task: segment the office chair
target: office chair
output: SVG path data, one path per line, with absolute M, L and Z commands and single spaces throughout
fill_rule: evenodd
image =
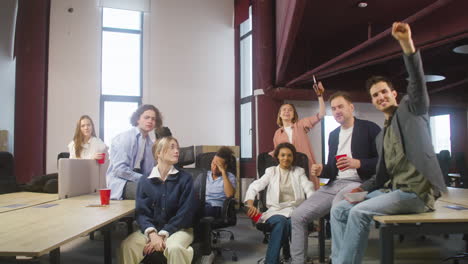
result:
M 12 154 L 8 152 L 0 152 L 0 194 L 15 192 L 17 191 L 16 178 L 14 174 L 14 158 Z
M 230 241 L 235 239 L 233 232 L 229 230 L 223 229 L 231 226 L 235 226 L 237 223 L 237 218 L 235 204 L 236 206 L 236 201 L 234 197 L 226 199 L 223 204 L 222 212 L 220 218 L 214 218 L 211 223 L 212 233 L 212 241 L 215 245 L 221 237 L 222 232 L 230 234 Z M 196 168 L 200 168 L 206 171 L 211 170 L 211 163 L 213 159 L 216 154 L 215 152 L 208 152 L 197 155 L 196 162 Z M 232 173 L 232 174 L 236 175 L 236 160 L 234 156 L 231 156 L 231 160 L 227 163 L 227 171 Z M 228 248 L 215 247 L 214 249 L 217 253 L 222 254 L 222 251 L 231 251 L 232 253 L 231 259 L 236 262 L 238 258 L 236 252 Z M 204 185 L 206 185 L 206 179 L 207 175 L 206 172 L 202 179 Z M 203 195 L 203 204 L 205 204 L 205 200 Z

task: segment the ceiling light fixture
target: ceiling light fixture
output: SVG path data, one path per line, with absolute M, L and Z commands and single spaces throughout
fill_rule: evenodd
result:
M 453 50 L 453 52 L 463 54 L 468 54 L 468 45 L 460 45 L 462 46 L 455 47 Z
M 446 77 L 442 75 L 432 74 L 427 74 L 425 75 L 424 76 L 425 82 L 434 82 L 441 81 L 446 79 Z M 409 77 L 407 77 L 406 80 L 409 81 Z
M 364 1 L 361 1 L 357 3 L 357 6 L 360 8 L 366 8 L 368 5 L 368 3 Z
M 440 75 L 426 74 L 424 77 L 426 82 L 435 82 L 444 80 L 447 78 L 444 76 Z

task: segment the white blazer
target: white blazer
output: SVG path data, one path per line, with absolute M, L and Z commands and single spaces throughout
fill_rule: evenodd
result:
M 249 186 L 245 196 L 244 203 L 248 200 L 254 200 L 258 193 L 268 187 L 266 195 L 266 205 L 268 210 L 262 214 L 260 221 L 265 222 L 270 217 L 274 215 L 282 215 L 289 218 L 293 210 L 314 193 L 314 184 L 307 179 L 304 169 L 300 167 L 291 167 L 291 184 L 294 192 L 295 200 L 287 202 L 279 203 L 279 193 L 280 171 L 279 164 L 278 166 L 267 168 L 264 175 L 260 178 L 252 182 Z

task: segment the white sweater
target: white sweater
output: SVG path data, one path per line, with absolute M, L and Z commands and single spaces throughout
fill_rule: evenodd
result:
M 279 166 L 267 168 L 264 175 L 250 184 L 245 196 L 244 203 L 248 200 L 254 200 L 257 194 L 261 191 L 267 188 L 266 199 L 266 205 L 268 210 L 262 214 L 260 221 L 265 222 L 270 217 L 274 215 L 282 215 L 286 217 L 290 217 L 292 211 L 302 203 L 306 198 L 311 196 L 314 192 L 314 184 L 307 179 L 304 169 L 300 167 L 291 167 L 291 182 L 294 192 L 295 200 L 281 203 L 279 203 L 279 193 L 280 171 Z

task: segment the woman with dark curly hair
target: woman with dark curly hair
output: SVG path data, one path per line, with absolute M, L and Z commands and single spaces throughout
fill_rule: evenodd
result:
M 245 203 L 249 209 L 247 214 L 252 217 L 259 213 L 258 209 L 253 205 L 254 199 L 259 192 L 267 188 L 266 201 L 267 211 L 263 213 L 259 221 L 271 225 L 271 233 L 265 260 L 267 264 L 275 263 L 280 263 L 280 249 L 283 248 L 283 252 L 286 252 L 284 258 L 289 258 L 289 244 L 291 233 L 291 223 L 290 216 L 294 209 L 314 193 L 314 185 L 307 177 L 303 168 L 295 166 L 296 147 L 289 143 L 279 143 L 274 150 L 274 156 L 279 160 L 279 165 L 275 167 L 270 167 L 266 169 L 265 173 L 262 177 L 251 183 L 246 193 Z

